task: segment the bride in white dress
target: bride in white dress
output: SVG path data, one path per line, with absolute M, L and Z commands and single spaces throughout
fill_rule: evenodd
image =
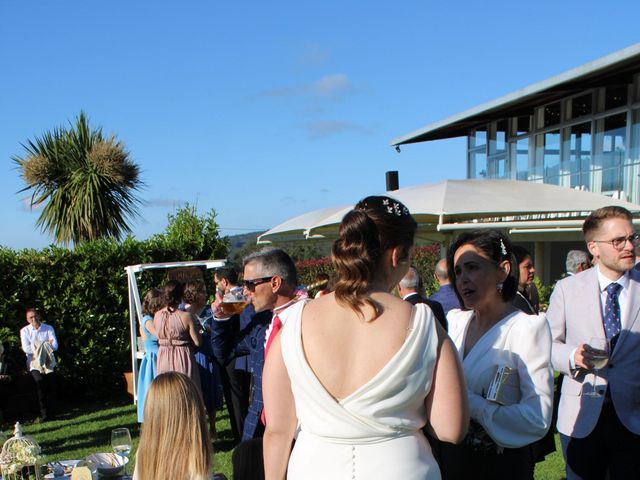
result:
M 270 349 L 264 368 L 263 385 L 266 420 L 264 439 L 265 474 L 267 480 L 284 479 L 324 480 L 390 478 L 407 480 L 440 479 L 439 469 L 421 429 L 426 425 L 435 438 L 450 442 L 459 442 L 467 432 L 468 412 L 464 379 L 454 346 L 425 304 L 413 305 L 389 293 L 408 271 L 416 223 L 404 205 L 389 197 L 367 197 L 345 216 L 340 227 L 340 236 L 333 246 L 332 257 L 339 278 L 334 292 L 309 302 L 300 302 Z M 291 452 L 292 439 L 297 432 L 295 446 Z

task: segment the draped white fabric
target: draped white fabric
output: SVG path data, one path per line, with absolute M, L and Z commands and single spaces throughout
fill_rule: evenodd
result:
M 440 475 L 425 438 L 420 430 L 426 422 L 425 398 L 430 390 L 437 352 L 437 338 L 434 313 L 424 304 L 415 305 L 410 329 L 402 347 L 375 376 L 347 397 L 338 401 L 327 392 L 308 365 L 303 349 L 301 333 L 301 319 L 304 303 L 290 307 L 296 310 L 283 330 L 281 340 L 284 361 L 289 375 L 295 400 L 300 432 L 289 464 L 288 479 L 401 478 L 406 480 L 439 479 Z

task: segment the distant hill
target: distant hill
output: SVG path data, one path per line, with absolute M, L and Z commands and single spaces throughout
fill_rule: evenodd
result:
M 253 232 L 228 236 L 230 248 L 227 258 L 232 262 L 236 263 L 240 263 L 243 256 L 253 250 L 257 240 L 257 237 L 263 233 L 263 231 L 256 231 L 258 232 Z
M 273 245 L 286 251 L 291 257 L 295 261 L 320 258 L 328 256 L 330 251 L 331 242 L 311 242 L 304 241 L 300 242 L 294 242 L 280 243 Z M 252 232 L 250 233 L 228 236 L 230 248 L 227 259 L 238 268 L 242 265 L 242 259 L 247 255 L 263 247 L 256 244 L 257 237 L 265 232 Z

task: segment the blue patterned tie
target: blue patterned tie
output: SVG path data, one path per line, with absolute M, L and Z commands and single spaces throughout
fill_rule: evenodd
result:
M 621 326 L 620 315 L 620 307 L 618 299 L 619 292 L 623 287 L 617 283 L 611 283 L 606 287 L 607 295 L 603 320 L 606 338 L 610 341 L 610 348 L 612 352 L 614 348 L 620 333 Z

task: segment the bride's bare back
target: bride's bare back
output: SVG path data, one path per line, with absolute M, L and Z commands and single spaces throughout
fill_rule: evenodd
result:
M 328 393 L 338 400 L 345 399 L 373 379 L 400 349 L 405 341 L 408 330 L 411 326 L 413 307 L 410 303 L 387 293 L 374 293 L 371 298 L 380 305 L 381 315 L 372 321 L 366 321 L 373 317 L 373 309 L 368 306 L 363 309 L 366 320 L 352 309 L 341 305 L 336 302 L 334 294 L 326 295 L 306 305 L 303 312 L 302 327 L 303 346 L 307 362 Z

